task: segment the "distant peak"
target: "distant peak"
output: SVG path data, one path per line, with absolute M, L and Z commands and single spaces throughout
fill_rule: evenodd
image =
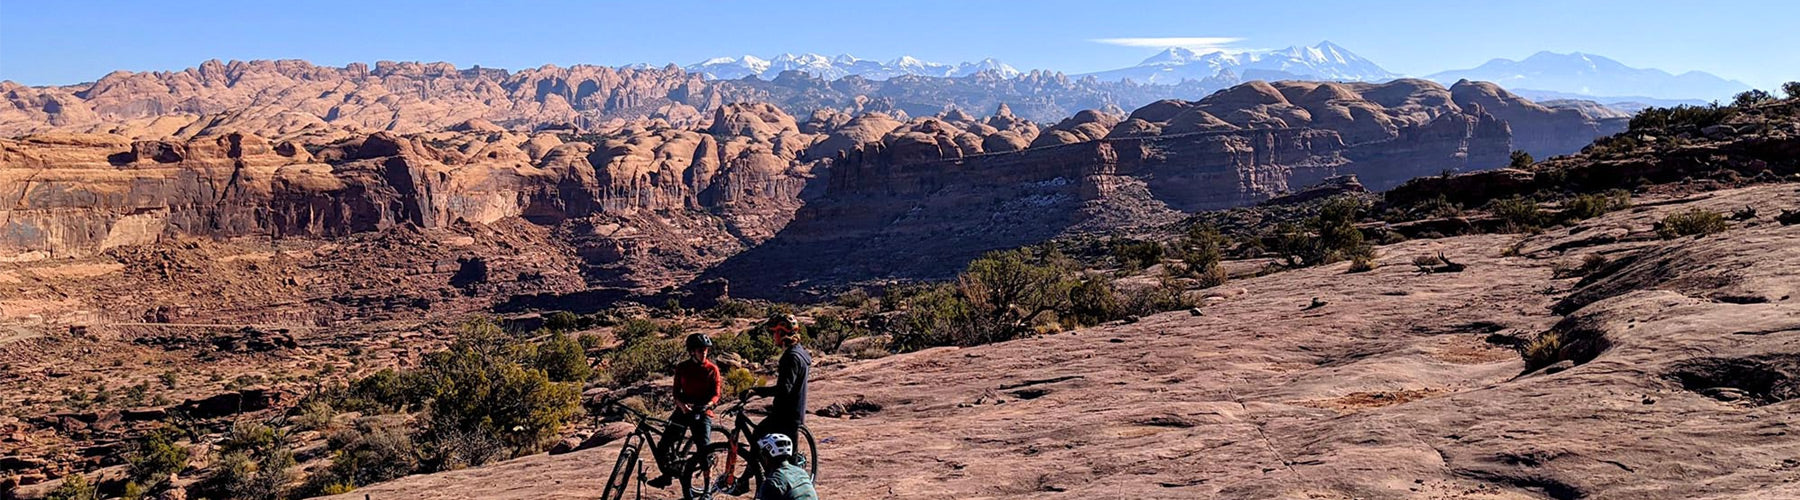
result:
M 1178 64 L 1187 62 L 1201 55 L 1194 50 L 1181 47 L 1170 47 L 1142 61 L 1139 65 L 1164 64 Z

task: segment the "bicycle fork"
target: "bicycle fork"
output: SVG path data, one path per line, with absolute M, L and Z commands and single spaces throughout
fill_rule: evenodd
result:
M 628 437 L 621 449 L 619 458 L 609 478 L 602 496 L 602 500 L 622 500 L 625 494 L 630 491 L 628 484 L 635 474 L 638 483 L 637 487 L 636 498 L 642 499 L 642 487 L 646 479 L 646 475 L 641 458 L 641 452 L 643 445 L 643 440 L 634 435 Z
M 726 464 L 724 471 L 725 478 L 720 488 L 730 488 L 734 486 L 736 481 L 739 480 L 734 473 L 739 455 L 738 443 L 736 439 L 728 436 L 729 446 L 729 451 Z

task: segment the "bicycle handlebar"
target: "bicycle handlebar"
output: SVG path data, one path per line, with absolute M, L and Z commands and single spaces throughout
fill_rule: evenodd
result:
M 735 412 L 741 412 L 751 400 L 769 397 L 747 392 L 743 395 L 739 397 L 733 402 L 723 402 L 713 407 L 728 413 Z
M 626 405 L 619 401 L 612 401 L 607 406 L 615 407 L 623 410 L 641 422 L 657 423 L 667 425 L 670 421 L 649 415 L 648 413 Z

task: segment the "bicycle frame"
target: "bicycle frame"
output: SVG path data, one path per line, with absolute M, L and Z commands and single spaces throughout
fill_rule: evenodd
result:
M 625 483 L 635 471 L 638 476 L 638 495 L 640 499 L 646 473 L 641 465 L 642 451 L 647 445 L 650 449 L 652 459 L 659 471 L 666 475 L 683 472 L 680 468 L 685 462 L 682 451 L 678 446 L 664 451 L 664 445 L 670 444 L 659 436 L 674 423 L 619 404 L 636 422 L 634 429 L 626 436 L 621 448 L 619 460 L 615 465 L 602 496 L 603 500 L 620 500 L 627 489 Z M 674 439 L 686 440 L 688 434 L 684 432 Z M 705 451 L 697 448 L 695 454 Z M 624 478 L 620 479 L 622 468 Z M 637 465 L 627 465 L 633 461 Z M 686 459 L 692 459 L 692 453 Z
M 663 442 L 662 433 L 672 425 L 671 421 L 655 417 L 626 406 L 618 405 L 618 407 L 628 412 L 637 423 L 629 437 L 638 439 L 641 444 L 648 444 L 659 470 L 666 471 L 669 466 L 675 465 L 677 456 L 665 456 L 664 447 L 667 443 Z M 679 450 L 669 449 L 668 455 L 679 455 Z M 687 435 L 683 432 L 678 439 L 687 439 Z
M 730 471 L 735 470 L 746 449 L 755 450 L 755 444 L 746 441 L 757 435 L 758 425 L 749 418 L 747 409 L 748 403 L 755 397 L 745 397 L 732 404 L 721 408 L 721 413 L 731 413 L 733 425 L 730 431 L 725 432 L 728 446 L 728 453 L 725 470 Z M 816 478 L 818 463 L 816 445 L 810 442 L 811 431 L 801 424 L 800 431 L 806 434 L 807 444 L 806 457 L 810 462 L 811 472 Z M 801 446 L 801 436 L 790 436 L 795 440 L 797 449 Z M 735 477 L 727 481 L 728 486 L 735 481 Z M 744 460 L 753 460 L 747 456 Z

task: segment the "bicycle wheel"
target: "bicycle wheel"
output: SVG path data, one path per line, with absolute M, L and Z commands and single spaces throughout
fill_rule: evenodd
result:
M 688 463 L 688 469 L 683 478 L 684 485 L 691 494 L 698 498 L 708 498 L 713 494 L 727 490 L 736 481 L 741 480 L 748 466 L 749 455 L 744 454 L 741 443 L 735 446 L 730 442 L 720 442 L 709 445 L 704 453 L 694 456 Z M 757 478 L 750 478 L 752 488 Z
M 618 459 L 606 484 L 601 500 L 622 500 L 623 496 L 627 491 L 629 483 L 635 473 L 640 462 L 639 457 L 639 447 L 628 443 L 626 447 L 622 448 Z
M 710 498 L 710 494 L 718 490 L 714 483 L 717 477 L 713 472 L 717 468 L 714 464 L 724 464 L 725 460 L 715 460 L 710 453 L 703 453 L 693 440 L 683 435 L 681 446 L 675 454 L 667 458 L 678 467 L 673 467 L 680 475 L 683 498 Z M 709 450 L 712 444 L 728 443 L 731 437 L 723 429 L 713 428 L 709 434 Z
M 811 475 L 814 481 L 818 482 L 820 460 L 816 449 L 817 447 L 815 438 L 809 429 L 802 424 L 798 429 L 798 433 L 804 437 L 804 449 L 801 446 L 802 441 L 797 439 L 795 453 L 806 460 Z

